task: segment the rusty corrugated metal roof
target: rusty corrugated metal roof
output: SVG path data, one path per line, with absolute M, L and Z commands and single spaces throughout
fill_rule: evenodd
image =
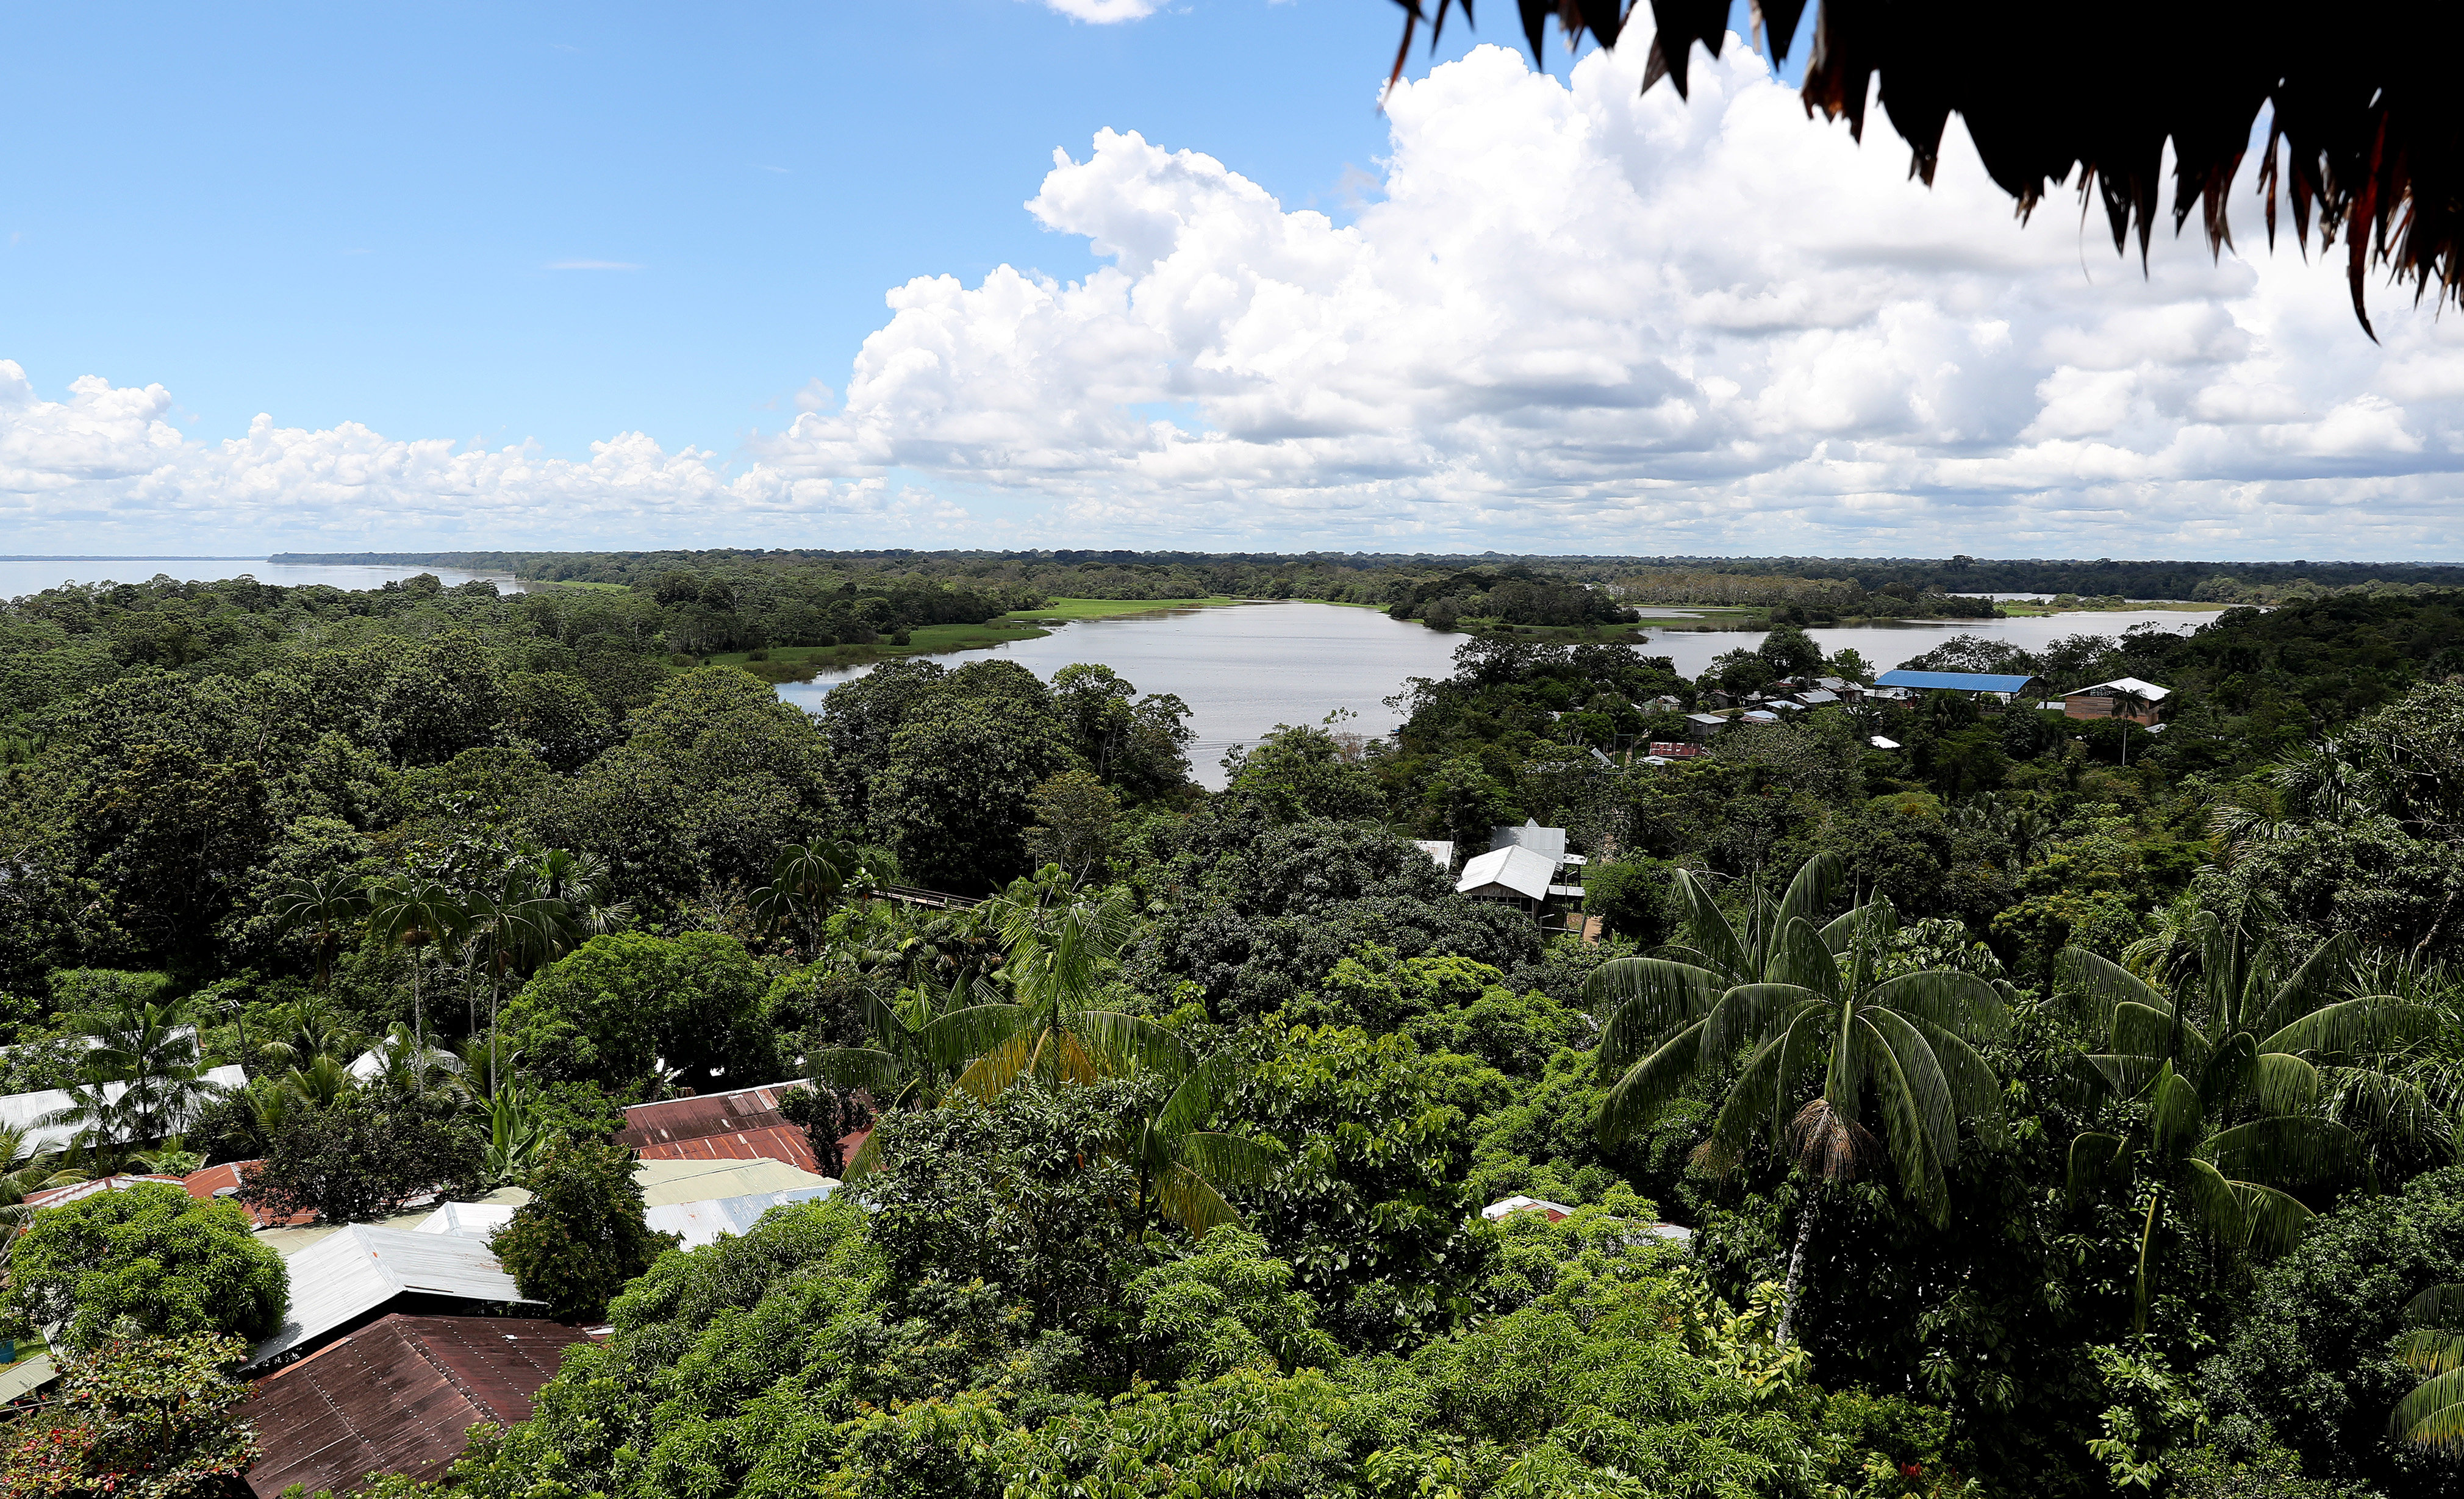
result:
M 246 1476 L 258 1499 L 270 1499 L 294 1483 L 341 1494 L 359 1489 L 370 1471 L 433 1478 L 466 1447 L 467 1428 L 483 1421 L 505 1425 L 529 1418 L 536 1392 L 554 1375 L 564 1348 L 589 1340 L 580 1329 L 530 1318 L 427 1317 L 393 1314 L 262 1380 L 234 1416 L 254 1425 L 264 1455 Z
M 625 1112 L 625 1127 L 617 1137 L 620 1143 L 635 1147 L 790 1125 L 777 1108 L 781 1095 L 801 1085 L 789 1082 L 728 1092 L 677 1098 L 628 1107 Z
M 641 1159 L 774 1159 L 818 1175 L 824 1173 L 803 1129 L 783 1124 L 639 1146 L 636 1153 Z

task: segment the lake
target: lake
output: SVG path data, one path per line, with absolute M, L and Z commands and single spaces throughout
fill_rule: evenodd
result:
M 161 574 L 183 581 L 212 582 L 247 575 L 263 584 L 286 586 L 324 584 L 345 589 L 365 590 L 425 572 L 433 574 L 449 586 L 483 577 L 493 578 L 505 592 L 521 591 L 521 585 L 507 575 L 479 573 L 442 567 L 272 563 L 260 558 L 111 558 L 36 561 L 0 560 L 0 600 L 29 595 L 67 583 L 144 583 Z
M 1194 608 L 1058 626 L 1045 637 L 934 657 L 948 666 L 997 656 L 1014 660 L 1046 680 L 1062 667 L 1080 662 L 1107 664 L 1142 693 L 1177 693 L 1193 709 L 1191 760 L 1199 783 L 1220 790 L 1225 780 L 1219 761 L 1231 746 L 1255 742 L 1278 724 L 1314 724 L 1339 709 L 1356 715 L 1342 726 L 1373 737 L 1392 733 L 1402 716 L 1383 704 L 1411 678 L 1451 675 L 1453 651 L 1466 637 L 1388 618 L 1376 609 L 1290 601 Z M 1810 631 L 1828 652 L 1854 647 L 1877 671 L 1888 670 L 1958 632 L 2005 639 L 2032 650 L 2077 632 L 2116 635 L 2142 621 L 2187 631 L 2215 615 L 2152 610 L 1864 626 Z M 1698 676 L 1720 652 L 1759 645 L 1761 631 L 1653 631 L 1645 652 L 1670 656 L 1685 676 Z M 828 690 L 868 671 L 860 666 L 778 688 L 781 698 L 818 713 Z

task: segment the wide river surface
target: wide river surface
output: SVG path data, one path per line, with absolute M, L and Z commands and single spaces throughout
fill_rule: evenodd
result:
M 1379 610 L 1292 601 L 1196 608 L 1057 626 L 1048 636 L 935 657 L 948 667 L 1000 655 L 1047 679 L 1060 668 L 1079 662 L 1107 664 L 1142 693 L 1177 693 L 1191 708 L 1193 772 L 1210 789 L 1224 784 L 1221 758 L 1233 745 L 1253 743 L 1279 724 L 1315 724 L 1341 709 L 1353 714 L 1339 726 L 1374 737 L 1393 732 L 1402 716 L 1383 703 L 1411 678 L 1451 675 L 1453 652 L 1465 637 L 1389 619 Z M 1878 672 L 1896 666 L 1955 633 L 1987 636 L 2035 650 L 2072 634 L 2118 635 L 2138 623 L 2187 632 L 2215 614 L 2151 610 L 1854 627 L 1810 631 L 1828 652 L 1854 647 Z M 1669 656 L 1688 678 L 1699 675 L 1718 653 L 1761 643 L 1759 631 L 1653 631 L 1645 652 Z M 869 670 L 856 667 L 779 688 L 781 698 L 819 713 L 828 690 Z
M 347 590 L 363 590 L 424 573 L 433 573 L 448 587 L 483 577 L 493 578 L 505 592 L 520 591 L 521 586 L 508 575 L 475 573 L 444 567 L 276 563 L 251 558 L 103 558 L 98 559 L 0 560 L 0 600 L 29 595 L 68 583 L 145 583 L 160 575 L 186 582 L 213 582 L 248 575 L 262 584 L 285 586 L 325 584 Z

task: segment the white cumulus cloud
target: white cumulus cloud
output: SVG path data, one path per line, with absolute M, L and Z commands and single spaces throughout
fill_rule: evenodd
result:
M 1048 9 L 1073 19 L 1097 24 L 1109 24 L 1141 19 L 1157 10 L 1156 0 L 1043 0 Z
M 791 423 L 730 457 L 622 432 L 581 458 L 255 423 L 244 438 L 197 442 L 169 425 L 170 394 L 86 378 L 46 402 L 14 364 L 0 364 L 0 521 L 33 539 L 232 534 L 295 545 L 477 544 L 1132 544 L 1557 551 L 2348 557 L 2451 556 L 2464 450 L 2464 324 L 2380 291 L 2375 346 L 2354 325 L 2339 267 L 2260 248 L 2212 261 L 2196 242 L 2161 242 L 2147 275 L 2059 203 L 2023 229 L 1954 129 L 1933 189 L 1909 181 L 1895 138 L 1813 122 L 1743 46 L 1697 70 L 1693 101 L 1639 90 L 1641 46 L 1586 58 L 1563 83 L 1489 46 L 1395 91 L 1381 193 L 1348 224 L 1283 204 L 1214 157 L 1106 129 L 1083 157 L 1060 151 L 1026 210 L 1107 263 L 1067 283 L 1001 265 L 975 284 L 928 276 L 895 288 L 842 386 L 799 391 Z M 1085 19 L 1131 19 L 1143 0 L 1046 0 Z

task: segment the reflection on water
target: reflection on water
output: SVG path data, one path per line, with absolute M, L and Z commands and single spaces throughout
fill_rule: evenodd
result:
M 1163 614 L 1080 622 L 1056 628 L 1046 637 L 934 657 L 947 667 L 997 656 L 1014 660 L 1046 680 L 1063 666 L 1082 662 L 1107 664 L 1143 693 L 1177 693 L 1193 710 L 1192 763 L 1201 784 L 1220 789 L 1224 780 L 1219 761 L 1228 746 L 1255 742 L 1277 724 L 1314 724 L 1340 708 L 1356 715 L 1342 726 L 1374 736 L 1392 732 L 1400 716 L 1382 703 L 1411 677 L 1450 675 L 1452 653 L 1464 637 L 1389 619 L 1379 610 L 1299 602 L 1272 602 L 1171 611 Z M 1827 652 L 1854 647 L 1877 671 L 1889 669 L 1957 633 L 2001 638 L 2034 650 L 2072 633 L 2117 635 L 2143 620 L 2174 629 L 2192 629 L 2214 614 L 2145 611 L 1868 626 L 1810 631 Z M 1717 653 L 1761 643 L 1759 631 L 1653 632 L 1646 653 L 1670 656 L 1687 677 L 1699 676 Z M 818 713 L 828 690 L 869 670 L 855 667 L 779 688 L 781 698 Z
M 448 587 L 484 577 L 493 578 L 503 592 L 522 592 L 522 585 L 508 576 L 432 566 L 275 563 L 259 559 L 169 559 L 127 558 L 64 561 L 0 561 L 0 598 L 13 598 L 39 592 L 64 584 L 145 583 L 160 575 L 186 582 L 214 582 L 247 575 L 263 584 L 285 586 L 322 584 L 349 590 L 366 590 L 423 573 L 432 573 Z

